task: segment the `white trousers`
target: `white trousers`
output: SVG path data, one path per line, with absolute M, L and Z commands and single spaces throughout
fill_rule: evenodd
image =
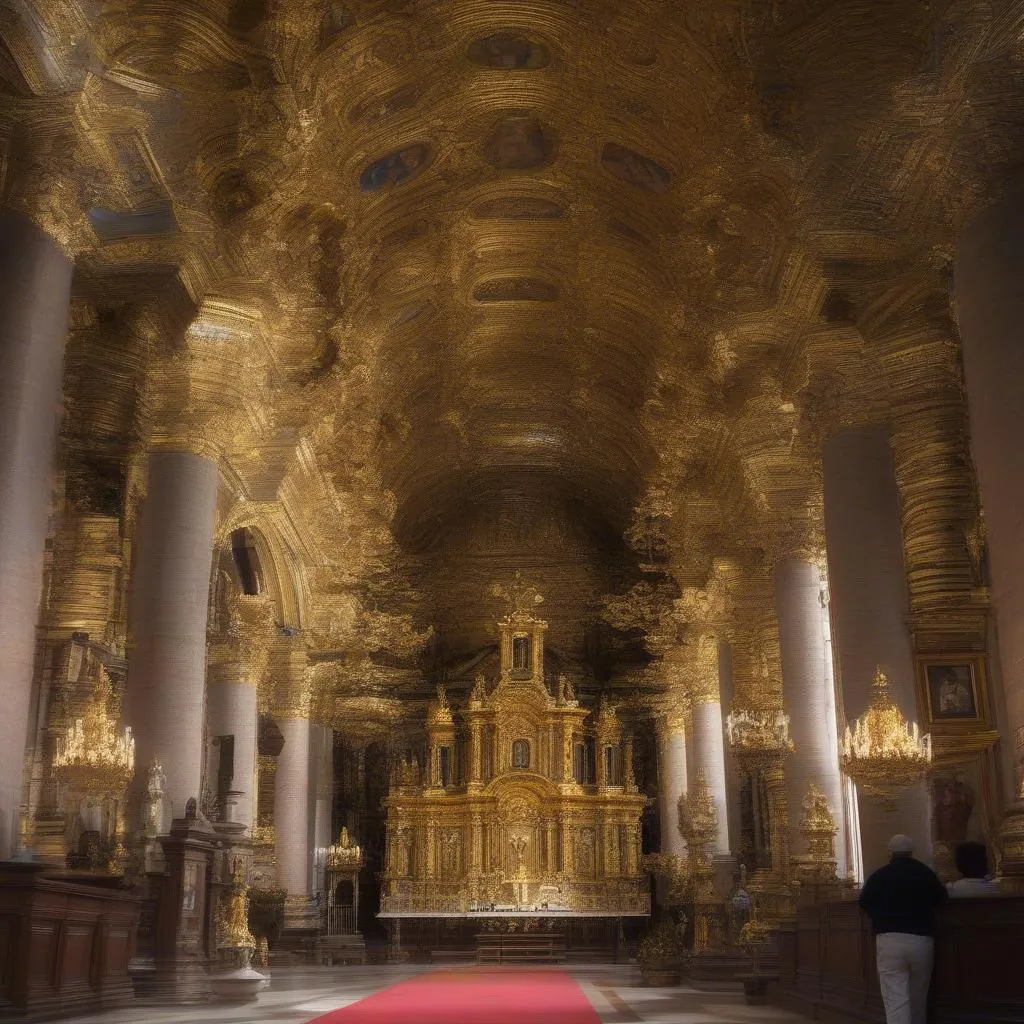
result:
M 894 932 L 881 934 L 876 937 L 876 961 L 887 1024 L 926 1024 L 928 990 L 933 967 L 934 953 L 934 940 L 930 937 Z

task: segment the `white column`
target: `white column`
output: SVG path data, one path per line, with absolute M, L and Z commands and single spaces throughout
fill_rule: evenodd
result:
M 661 829 L 661 852 L 685 857 L 686 843 L 679 829 L 678 803 L 681 796 L 687 792 L 687 777 L 685 725 L 681 722 L 668 722 L 659 729 L 659 786 Z
M 230 735 L 234 737 L 233 770 L 230 788 L 239 793 L 234 816 L 237 822 L 251 828 L 254 821 L 256 800 L 255 777 L 258 720 L 256 683 L 246 678 L 243 669 L 236 663 L 211 668 L 207 699 L 210 737 Z
M 847 722 L 851 723 L 869 707 L 876 664 L 888 673 L 893 698 L 906 718 L 920 721 L 915 694 L 913 649 L 909 626 L 909 595 L 904 569 L 899 498 L 887 433 L 880 428 L 856 426 L 829 437 L 824 449 L 824 504 L 832 616 L 840 683 Z M 858 801 L 865 872 L 869 872 L 887 860 L 887 840 L 897 831 L 912 837 L 918 858 L 931 861 L 931 826 L 926 787 L 922 784 L 898 796 L 895 810 L 887 812 L 881 802 L 860 795 Z
M 313 840 L 314 849 L 319 849 L 329 846 L 333 842 L 332 829 L 333 777 L 333 731 L 328 727 L 317 725 L 313 729 L 316 741 L 312 755 L 314 779 Z
M 275 787 L 275 819 L 278 884 L 285 889 L 290 897 L 306 897 L 310 894 L 311 868 L 310 763 L 312 724 L 308 719 L 294 718 L 290 719 L 278 719 L 277 723 L 284 738 L 284 745 L 279 756 Z
M 149 454 L 147 493 L 141 517 L 133 576 L 125 719 L 136 735 L 136 789 L 144 787 L 149 766 L 159 757 L 167 780 L 166 791 L 171 816 L 183 817 L 187 800 L 200 797 L 208 599 L 213 547 L 218 470 L 214 460 L 184 451 L 156 450 Z
M 53 240 L 24 216 L 7 211 L 0 213 L 0 405 L 0 656 L 3 666 L 0 681 L 0 861 L 15 851 L 22 787 L 43 563 L 61 400 L 62 372 L 73 264 Z
M 992 704 L 1002 733 L 1007 796 L 1019 792 L 1024 784 L 1024 443 L 1024 346 L 1021 339 L 1024 314 L 1024 183 L 1017 182 L 1008 186 L 1005 198 L 973 220 L 958 240 L 954 281 L 970 416 L 970 443 L 984 510 L 992 602 L 994 610 L 999 664 L 991 677 L 1003 683 Z
M 724 856 L 730 854 L 728 807 L 725 765 L 724 734 L 723 721 L 720 700 L 703 700 L 693 706 L 693 722 L 694 766 L 696 771 L 702 772 L 716 810 L 718 822 L 718 832 L 713 850 L 715 855 Z
M 794 751 L 786 758 L 785 773 L 791 855 L 806 853 L 806 844 L 799 832 L 803 800 L 811 782 L 822 791 L 829 803 L 840 839 L 844 836 L 845 817 L 837 749 L 837 727 L 833 696 L 829 693 L 834 681 L 827 671 L 821 577 L 817 567 L 801 559 L 788 556 L 775 569 L 775 601 L 778 620 L 785 710 L 789 713 Z M 841 878 L 846 872 L 846 845 L 837 841 L 837 867 Z

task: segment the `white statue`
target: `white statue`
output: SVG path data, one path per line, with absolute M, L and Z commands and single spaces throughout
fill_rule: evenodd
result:
M 162 831 L 163 823 L 163 802 L 166 789 L 166 777 L 161 762 L 155 757 L 148 773 L 147 784 L 146 831 L 147 835 L 154 838 Z

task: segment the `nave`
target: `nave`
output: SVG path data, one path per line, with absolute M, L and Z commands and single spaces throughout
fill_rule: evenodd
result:
M 748 1006 L 737 987 L 703 991 L 686 985 L 662 988 L 643 985 L 635 965 L 573 965 L 566 968 L 496 968 L 375 965 L 339 968 L 286 968 L 274 971 L 272 987 L 255 1004 L 227 1007 L 144 1007 L 73 1018 L 70 1024 L 313 1024 L 453 1024 L 603 1024 L 798 1024 L 805 1019 L 773 1006 Z M 447 1009 L 460 1001 L 464 1011 L 455 1016 Z

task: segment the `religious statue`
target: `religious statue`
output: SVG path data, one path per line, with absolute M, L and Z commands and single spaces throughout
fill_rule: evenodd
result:
M 163 800 L 166 788 L 166 777 L 159 759 L 155 757 L 148 774 L 145 825 L 146 834 L 152 838 L 156 837 L 163 828 Z
M 243 965 L 247 966 L 256 944 L 248 925 L 248 904 L 245 866 L 240 858 L 236 858 L 232 868 L 232 888 L 226 899 L 226 905 L 222 903 L 222 937 L 218 948 L 235 951 L 242 959 Z
M 564 675 L 559 675 L 559 698 L 566 703 L 570 703 L 575 702 L 576 698 L 574 688 L 570 679 Z
M 485 676 L 480 672 L 475 678 L 471 696 L 471 701 L 482 703 L 486 697 L 486 687 Z
M 509 840 L 509 844 L 516 859 L 516 866 L 517 870 L 522 869 L 524 865 L 525 850 L 527 846 L 527 838 L 519 832 L 511 836 Z

